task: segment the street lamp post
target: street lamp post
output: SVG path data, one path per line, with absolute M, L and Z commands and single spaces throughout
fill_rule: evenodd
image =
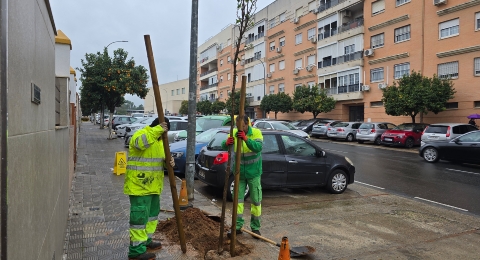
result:
M 114 43 L 121 42 L 129 42 L 127 41 L 116 41 L 112 42 L 106 46 L 107 50 L 109 46 Z
M 265 96 L 266 92 L 266 69 L 264 64 L 262 60 L 261 62 L 261 58 L 257 58 L 258 61 L 260 61 L 264 69 L 263 71 L 264 73 L 264 87 L 263 89 L 264 91 L 262 99 L 262 101 Z M 267 117 L 266 116 L 265 110 L 264 112 L 262 109 L 263 118 Z

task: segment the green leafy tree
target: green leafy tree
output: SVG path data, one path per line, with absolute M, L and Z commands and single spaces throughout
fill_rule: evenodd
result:
M 412 71 L 412 73 L 408 75 L 404 75 L 401 79 L 394 81 L 392 85 L 382 90 L 383 94 L 382 101 L 384 104 L 386 114 L 394 116 L 410 116 L 412 119 L 412 123 L 415 123 L 415 118 L 420 112 L 420 115 L 427 114 L 428 112 L 432 112 L 436 114 L 446 109 L 446 103 L 453 98 L 456 92 L 453 87 L 453 83 L 448 79 L 440 79 L 435 75 L 431 78 L 422 75 L 418 72 Z M 422 117 L 420 121 L 424 121 Z
M 285 92 L 280 92 L 280 93 L 268 95 L 263 98 L 260 105 L 260 108 L 267 113 L 274 112 L 275 114 L 275 119 L 277 119 L 277 116 L 278 112 L 287 113 L 291 111 L 292 109 L 293 104 L 292 99 L 289 95 L 284 93 Z
M 225 108 L 227 109 L 228 113 L 232 113 L 232 102 L 233 104 L 233 113 L 234 115 L 238 115 L 239 114 L 240 102 L 240 90 L 233 92 L 233 99 L 232 98 L 232 93 L 226 101 L 226 105 Z M 248 106 L 248 102 L 246 98 L 245 101 L 245 106 L 243 107 L 247 107 Z M 233 100 L 233 102 L 231 101 Z
M 106 107 L 110 113 L 110 118 L 112 118 L 116 107 L 121 106 L 125 100 L 124 98 L 125 94 L 136 95 L 143 99 L 148 93 L 147 83 L 148 79 L 146 68 L 140 65 L 136 67 L 133 58 L 127 59 L 128 53 L 122 49 L 115 50 L 112 58 L 105 47 L 103 53 L 99 52 L 95 53 L 87 53 L 84 59 L 81 60 L 82 68 L 77 68 L 81 73 L 80 81 L 82 82 L 81 92 L 82 102 L 90 102 L 94 104 L 100 103 L 101 107 Z M 83 101 L 84 96 L 89 97 Z M 111 131 L 111 126 L 109 123 L 110 133 Z
M 221 110 L 225 109 L 225 105 L 226 106 L 225 102 L 223 102 L 218 100 L 214 102 L 213 101 L 211 108 L 212 113 L 217 114 L 219 114 Z
M 179 113 L 184 115 L 188 114 L 188 102 L 187 100 L 183 100 L 181 103 L 181 106 L 179 110 Z M 198 108 L 197 109 L 198 111 Z
M 208 115 L 212 113 L 212 103 L 210 101 L 206 100 L 205 100 L 197 103 L 197 111 L 203 114 L 204 115 Z
M 116 114 L 121 115 L 126 115 L 128 110 L 133 108 L 135 107 L 134 103 L 128 100 L 125 100 L 125 101 L 121 106 L 116 108 Z
M 144 110 L 144 106 L 141 104 L 135 109 L 140 110 Z
M 292 108 L 300 113 L 311 112 L 315 119 L 319 113 L 326 113 L 331 111 L 335 108 L 336 100 L 333 98 L 328 96 L 325 90 L 321 89 L 321 90 L 316 86 L 310 87 L 304 85 L 296 88 L 293 94 L 293 103 Z

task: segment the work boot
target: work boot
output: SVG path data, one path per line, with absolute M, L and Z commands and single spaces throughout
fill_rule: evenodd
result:
M 252 233 L 254 233 L 260 236 L 261 236 L 261 234 L 259 230 L 252 230 Z M 253 237 L 256 239 L 260 239 L 258 237 L 252 236 Z
M 129 257 L 129 260 L 155 260 L 156 258 L 155 254 L 147 252 L 144 253 L 135 257 Z
M 148 251 L 153 251 L 158 250 L 162 248 L 162 246 L 160 242 L 156 242 L 152 241 L 151 243 L 146 246 Z
M 236 230 L 236 235 L 242 234 L 243 232 L 239 229 Z M 227 236 L 230 240 L 231 238 L 231 231 L 228 231 L 227 234 Z

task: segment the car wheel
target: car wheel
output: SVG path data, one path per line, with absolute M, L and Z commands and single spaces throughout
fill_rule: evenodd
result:
M 380 145 L 381 143 L 381 137 L 379 136 L 375 138 L 374 142 L 376 145 Z
M 346 139 L 348 142 L 352 142 L 354 139 L 354 138 L 353 134 L 348 134 Z
M 233 201 L 234 182 L 234 178 L 232 175 L 229 180 L 228 188 L 227 193 L 227 198 L 229 201 Z M 250 186 L 246 185 L 244 199 L 248 198 L 249 194 L 249 187 Z
M 436 148 L 432 147 L 428 147 L 424 149 L 423 153 L 423 157 L 427 162 L 432 163 L 436 162 L 439 160 L 438 151 Z
M 334 171 L 333 171 L 328 180 L 327 187 L 331 193 L 335 194 L 339 194 L 344 192 L 346 190 L 347 186 L 348 178 L 345 172 L 341 170 L 336 170 Z
M 357 143 L 362 144 L 365 142 L 362 140 L 357 140 Z
M 405 147 L 408 148 L 412 148 L 414 145 L 414 140 L 411 138 L 407 138 L 407 140 L 405 142 Z

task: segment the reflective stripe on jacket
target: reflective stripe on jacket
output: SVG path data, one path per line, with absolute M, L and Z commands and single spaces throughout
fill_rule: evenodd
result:
M 246 134 L 247 138 L 247 141 L 242 142 L 242 152 L 240 164 L 240 176 L 243 178 L 254 178 L 262 175 L 262 163 L 261 152 L 263 148 L 263 136 L 260 130 L 249 126 L 249 130 Z M 235 128 L 233 131 L 234 141 L 234 151 L 235 151 L 238 137 L 237 139 L 236 135 L 239 129 Z M 222 142 L 222 147 L 224 150 L 228 150 L 226 140 Z M 231 168 L 235 170 L 234 166 Z M 234 156 L 233 152 L 231 156 Z M 230 135 L 227 136 L 230 137 Z
M 124 194 L 139 196 L 155 194 L 161 194 L 163 187 L 165 156 L 163 144 L 162 140 L 160 138 L 164 131 L 161 126 L 149 127 L 151 126 L 146 126 L 145 128 L 137 131 L 132 137 L 129 144 L 129 157 L 127 163 L 127 170 L 124 185 Z

